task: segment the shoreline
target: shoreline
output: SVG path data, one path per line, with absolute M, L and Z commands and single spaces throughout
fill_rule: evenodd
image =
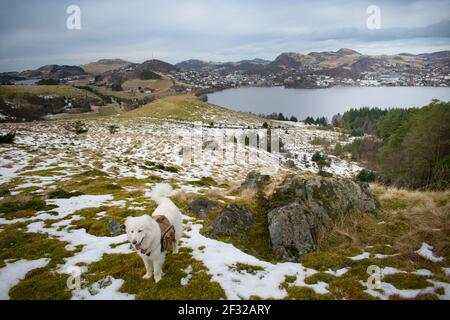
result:
M 243 85 L 241 86 L 230 87 L 222 88 L 215 88 L 207 89 L 207 92 L 201 92 L 200 96 L 201 95 L 209 95 L 214 93 L 221 92 L 234 89 L 259 88 L 279 88 L 281 87 L 285 89 L 302 90 L 319 90 L 339 88 L 339 89 L 344 88 L 449 88 L 450 90 L 450 86 L 388 86 L 384 85 L 376 86 L 351 86 L 339 85 L 327 87 L 302 88 L 292 87 L 287 87 L 284 85 L 263 86 L 253 85 Z

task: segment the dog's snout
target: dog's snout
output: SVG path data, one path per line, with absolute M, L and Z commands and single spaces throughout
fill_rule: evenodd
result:
M 136 239 L 135 241 L 134 239 L 132 242 L 133 245 L 136 245 L 137 243 Z

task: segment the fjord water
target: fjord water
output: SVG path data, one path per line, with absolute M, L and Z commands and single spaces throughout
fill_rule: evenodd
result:
M 330 121 L 333 115 L 344 112 L 352 108 L 368 107 L 395 108 L 420 107 L 430 103 L 432 99 L 438 99 L 444 101 L 450 101 L 450 87 L 338 87 L 323 89 L 287 89 L 283 87 L 250 87 L 246 88 L 229 89 L 208 95 L 209 102 L 221 106 L 234 110 L 259 114 L 282 113 L 286 116 L 294 115 L 300 119 L 310 116 L 316 117 L 326 116 Z

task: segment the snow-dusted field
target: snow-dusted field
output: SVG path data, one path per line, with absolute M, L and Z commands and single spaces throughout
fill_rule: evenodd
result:
M 12 196 L 39 196 L 56 189 L 56 185 L 72 181 L 75 176 L 94 169 L 105 173 L 107 179 L 133 178 L 142 179 L 155 176 L 170 182 L 178 188 L 174 191 L 200 192 L 202 188 L 189 183 L 209 176 L 219 183 L 239 184 L 252 169 L 278 177 L 295 169 L 283 166 L 284 156 L 234 144 L 232 139 L 222 143 L 232 150 L 225 155 L 219 147 L 201 151 L 203 142 L 214 141 L 220 144 L 221 137 L 240 136 L 242 129 L 201 128 L 192 124 L 157 121 L 142 119 L 132 120 L 87 121 L 89 133 L 78 136 L 65 130 L 63 122 L 44 122 L 1 126 L 1 130 L 13 129 L 17 131 L 16 144 L 0 146 L 0 185 L 8 187 Z M 100 261 L 105 254 L 127 254 L 132 253 L 124 235 L 110 236 L 95 236 L 83 228 L 73 228 L 73 224 L 85 218 L 77 213 L 94 208 L 104 209 L 94 213 L 94 219 L 104 219 L 107 208 L 142 210 L 143 202 L 151 202 L 144 195 L 140 202 L 132 197 L 117 199 L 113 193 L 93 194 L 78 195 L 64 199 L 47 199 L 45 204 L 54 206 L 51 210 L 41 210 L 32 215 L 20 217 L 7 217 L 0 213 L 0 236 L 7 229 L 19 224 L 21 232 L 44 235 L 65 243 L 65 249 L 72 254 L 52 269 L 52 272 L 73 275 L 74 266 L 81 276 L 88 271 L 90 264 Z M 287 286 L 309 287 L 317 294 L 329 294 L 328 283 L 320 281 L 314 284 L 305 284 L 305 278 L 319 272 L 298 263 L 274 263 L 261 260 L 242 251 L 231 244 L 208 238 L 200 233 L 202 222 L 184 215 L 186 231 L 182 241 L 182 247 L 191 249 L 192 260 L 200 261 L 213 281 L 218 283 L 228 299 L 248 299 L 254 296 L 279 299 L 287 296 L 286 286 L 282 285 L 288 276 L 293 279 Z M 298 169 L 314 172 L 318 170 L 310 160 L 313 153 L 320 148 L 309 143 L 313 136 L 320 136 L 335 141 L 339 138 L 337 133 L 298 126 L 281 132 L 281 137 Z M 0 271 L 0 299 L 8 299 L 10 289 L 17 285 L 33 269 L 47 267 L 50 258 L 46 254 L 38 259 L 20 259 L 8 258 Z M 84 283 L 81 287 L 72 289 L 72 299 L 133 299 L 137 296 L 132 292 L 123 292 L 124 280 L 108 274 L 103 280 L 92 283 Z M 386 299 L 395 294 L 407 298 L 412 298 L 420 294 L 431 293 L 437 288 L 443 288 L 439 298 L 450 299 L 450 287 L 447 282 L 431 281 L 428 288 L 413 290 L 398 290 L 392 285 L 382 281 L 380 290 L 366 289 L 367 293 L 377 298 Z M 351 176 L 362 169 L 356 164 L 332 157 L 331 166 L 328 171 L 336 175 Z M 180 286 L 189 286 L 195 273 L 190 265 L 181 271 L 186 275 L 178 281 Z M 424 243 L 418 254 L 434 262 L 442 258 L 434 256 L 431 246 Z M 237 270 L 231 267 L 239 263 L 259 267 L 256 271 Z M 177 170 L 156 170 L 149 161 L 177 168 Z M 337 277 L 343 277 L 349 269 L 330 270 L 326 272 Z M 113 135 L 107 130 L 109 124 L 118 124 L 119 132 Z M 369 258 L 371 254 L 367 252 L 350 258 L 357 261 Z M 193 141 L 194 145 L 200 143 L 199 149 L 186 145 L 186 141 Z M 430 270 L 416 270 L 423 275 L 430 276 Z M 394 273 L 403 271 L 386 269 L 385 273 Z M 149 181 L 144 188 L 146 192 L 153 184 Z M 137 190 L 131 186 L 129 192 Z M 204 136 L 202 140 L 195 139 Z

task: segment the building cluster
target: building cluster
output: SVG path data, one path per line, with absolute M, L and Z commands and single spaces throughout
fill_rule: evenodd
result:
M 228 73 L 215 70 L 207 71 L 186 71 L 180 70 L 171 72 L 169 76 L 173 79 L 182 82 L 190 84 L 195 89 L 210 89 L 210 90 L 227 88 L 251 86 L 283 86 L 305 88 L 326 88 L 336 86 L 359 86 L 363 87 L 380 86 L 435 86 L 446 87 L 450 86 L 450 68 L 434 68 L 431 65 L 421 69 L 414 69 L 398 66 L 383 65 L 373 69 L 378 71 L 371 71 L 361 72 L 356 74 L 351 72 L 339 72 L 335 75 L 328 75 L 323 70 L 317 70 L 313 68 L 308 68 L 300 70 L 291 68 L 276 73 L 266 72 L 264 74 L 252 73 L 247 73 L 243 71 L 235 71 Z

